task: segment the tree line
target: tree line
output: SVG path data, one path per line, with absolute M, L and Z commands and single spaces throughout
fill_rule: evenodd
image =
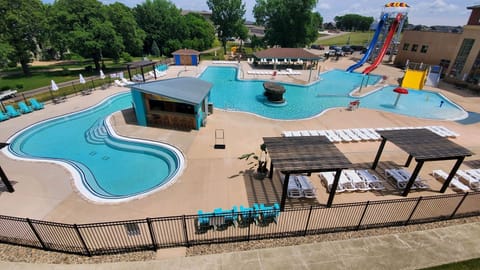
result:
M 248 37 L 248 31 L 245 25 L 245 5 L 242 0 L 205 0 L 211 11 L 211 17 L 209 21 L 199 14 L 193 13 L 182 14 L 181 10 L 168 0 L 147 0 L 132 8 L 120 3 L 104 4 L 98 0 L 57 0 L 50 4 L 45 4 L 38 0 L 0 0 L 0 68 L 9 65 L 16 66 L 19 62 L 25 75 L 30 73 L 29 62 L 40 53 L 43 59 L 65 59 L 72 53 L 77 54 L 84 58 L 93 59 L 96 70 L 100 69 L 104 58 L 110 58 L 116 60 L 130 56 L 140 56 L 148 54 L 170 56 L 176 49 L 187 48 L 203 51 L 212 47 L 217 37 L 226 52 L 226 41 L 232 36 L 245 41 Z M 251 37 L 252 42 L 257 46 L 302 47 L 315 41 L 323 22 L 322 16 L 317 12 L 312 12 L 318 0 L 293 1 L 288 0 L 257 0 L 253 10 L 257 24 L 265 27 L 265 37 Z

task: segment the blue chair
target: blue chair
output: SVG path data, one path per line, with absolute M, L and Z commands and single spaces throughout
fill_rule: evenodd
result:
M 19 108 L 21 113 L 24 114 L 33 112 L 33 108 L 32 107 L 25 104 L 25 102 L 21 101 L 22 102 L 18 102 L 18 104 L 17 104 Z
M 210 223 L 210 218 L 211 214 L 205 213 L 204 214 L 202 210 L 198 210 L 198 214 L 196 230 L 197 233 L 204 233 L 207 231 L 211 228 Z
M 9 116 L 8 115 L 4 113 L 0 110 L 0 121 L 4 121 L 9 119 Z
M 29 101 L 31 105 L 31 107 L 35 110 L 39 110 L 44 108 L 44 104 L 40 102 L 38 102 L 35 98 L 31 98 L 30 100 L 29 98 Z
M 19 111 L 15 109 L 12 105 L 6 105 L 5 107 L 7 115 L 10 117 L 17 117 L 21 115 Z
M 240 205 L 240 209 L 238 217 L 239 226 L 242 227 L 250 226 L 248 225 L 253 222 L 256 218 L 256 214 L 254 209 L 252 208 L 245 207 L 242 205 Z

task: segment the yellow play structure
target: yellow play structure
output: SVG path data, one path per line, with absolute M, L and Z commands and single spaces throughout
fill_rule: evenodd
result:
M 401 87 L 412 89 L 415 89 L 422 90 L 426 82 L 429 70 L 429 66 L 422 63 L 409 63 L 408 62 L 406 71 L 401 84 Z

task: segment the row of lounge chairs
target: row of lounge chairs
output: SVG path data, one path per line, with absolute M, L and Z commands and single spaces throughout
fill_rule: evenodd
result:
M 114 84 L 119 87 L 124 87 L 128 85 L 134 84 L 135 83 L 127 80 L 128 79 L 122 78 L 120 80 L 116 79 L 115 81 L 114 79 Z
M 441 126 L 425 126 L 423 127 L 405 127 L 383 128 L 354 128 L 348 129 L 326 130 L 311 130 L 289 131 L 283 131 L 281 135 L 285 137 L 308 136 L 326 136 L 330 141 L 335 143 L 344 142 L 373 141 L 381 140 L 381 136 L 376 131 L 389 130 L 412 129 L 419 129 L 423 128 L 428 129 L 442 137 L 456 137 L 460 135 L 445 127 Z
M 303 74 L 299 71 L 294 71 L 291 69 L 287 69 L 285 70 L 276 71 L 272 70 L 251 70 L 247 71 L 247 74 L 252 75 L 273 75 L 299 75 Z
M 211 62 L 214 64 L 237 64 L 238 62 L 239 61 L 235 61 L 221 60 L 215 60 Z
M 367 170 L 342 170 L 336 192 L 340 193 L 345 191 L 350 192 L 358 191 L 362 192 L 369 191 L 380 191 L 385 189 L 383 182 L 378 179 L 379 178 L 372 174 Z M 331 191 L 335 176 L 335 172 L 323 172 L 318 174 L 322 182 L 326 187 L 328 192 Z
M 39 110 L 44 108 L 44 104 L 40 102 L 39 102 L 34 98 L 30 98 L 29 101 L 30 105 L 28 105 L 23 101 L 21 101 L 17 103 L 18 109 L 14 108 L 14 106 L 12 105 L 6 105 L 5 108 L 5 112 L 4 112 L 0 110 L 0 121 L 4 121 L 14 117 L 17 117 L 21 115 L 21 114 L 25 114 L 33 112 L 35 110 Z
M 289 180 L 287 191 L 287 196 L 290 198 L 305 198 L 309 199 L 316 198 L 316 194 L 315 189 L 309 177 L 304 175 L 290 175 Z M 284 180 L 284 176 L 282 175 L 280 176 L 282 181 Z
M 228 226 L 232 225 L 240 227 L 246 227 L 253 223 L 259 226 L 266 226 L 273 222 L 277 224 L 277 219 L 280 214 L 280 208 L 277 202 L 270 206 L 266 206 L 263 204 L 254 204 L 253 207 L 245 207 L 240 205 L 239 209 L 235 206 L 231 209 L 216 208 L 213 212 L 208 212 L 206 213 L 201 210 L 198 210 L 197 227 L 197 233 L 203 233 L 213 228 L 215 230 L 223 230 L 228 228 Z
M 456 175 L 452 179 L 450 183 L 450 187 L 455 190 L 464 192 L 475 191 L 480 191 L 480 169 L 470 169 L 468 170 L 457 170 Z M 435 170 L 431 173 L 438 181 L 444 182 L 448 176 L 448 174 L 442 170 Z
M 411 173 L 406 170 L 402 168 L 393 168 L 389 169 L 386 169 L 385 172 L 386 177 L 393 180 L 396 186 L 399 190 L 403 190 L 406 187 L 409 180 L 411 176 Z M 424 180 L 419 177 L 417 177 L 414 182 L 411 188 L 413 189 L 417 189 L 422 190 L 429 189 L 430 187 Z

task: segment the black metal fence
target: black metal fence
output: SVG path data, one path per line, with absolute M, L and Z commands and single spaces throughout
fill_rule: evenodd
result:
M 275 223 L 258 223 L 252 222 L 216 227 L 199 228 L 198 215 L 188 215 L 152 218 L 134 220 L 74 225 L 6 216 L 0 216 L 0 242 L 52 251 L 90 256 L 148 250 L 156 250 L 162 248 L 265 239 L 309 235 L 384 227 L 408 225 L 480 215 L 480 191 L 462 194 L 442 195 L 425 197 L 340 204 L 328 208 L 321 206 L 312 206 L 308 208 L 287 209 L 278 216 Z

